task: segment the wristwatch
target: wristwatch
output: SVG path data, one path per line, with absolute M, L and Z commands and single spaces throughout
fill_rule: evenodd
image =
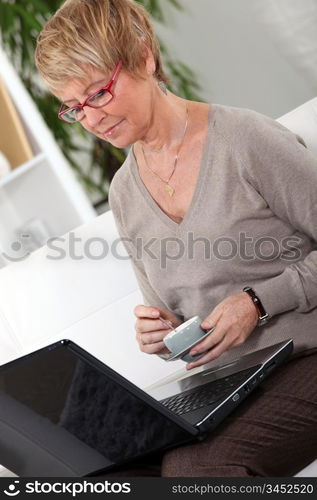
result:
M 247 286 L 243 288 L 243 292 L 245 292 L 248 294 L 255 305 L 257 309 L 259 317 L 257 326 L 261 326 L 265 324 L 269 321 L 269 315 L 264 308 L 262 303 L 259 298 L 251 287 Z

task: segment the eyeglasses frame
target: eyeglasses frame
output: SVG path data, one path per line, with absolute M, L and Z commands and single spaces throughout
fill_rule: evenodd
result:
M 58 113 L 58 118 L 66 122 L 66 123 L 73 124 L 81 121 L 84 119 L 85 115 L 79 120 L 71 122 L 62 117 L 64 114 L 69 112 L 70 110 L 79 108 L 82 109 L 86 106 L 97 109 L 106 105 L 110 103 L 114 96 L 113 92 L 111 90 L 118 75 L 121 69 L 123 64 L 123 60 L 120 60 L 116 67 L 110 80 L 107 85 L 100 88 L 95 92 L 87 97 L 83 103 L 78 103 L 77 105 L 64 109 L 65 104 L 63 102 Z M 99 92 L 105 90 L 111 95 L 111 99 L 104 105 L 98 106 L 93 106 L 87 102 L 93 97 L 96 96 Z

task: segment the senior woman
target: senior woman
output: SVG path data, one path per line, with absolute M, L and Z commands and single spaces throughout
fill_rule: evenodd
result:
M 213 433 L 202 443 L 185 446 L 166 452 L 155 469 L 148 470 L 146 465 L 135 473 L 171 476 L 290 476 L 315 458 L 317 440 L 317 254 L 314 249 L 317 241 L 317 161 L 306 149 L 301 139 L 274 121 L 253 111 L 185 100 L 167 90 L 158 44 L 147 14 L 140 5 L 131 0 L 68 0 L 47 23 L 38 39 L 36 61 L 40 73 L 50 89 L 62 102 L 58 117 L 70 123 L 79 121 L 86 130 L 119 148 L 131 146 L 126 160 L 112 181 L 109 198 L 119 232 L 130 255 L 145 303 L 135 308 L 137 340 L 143 352 L 163 356 L 167 351 L 162 340 L 169 330 L 159 317 L 172 322 L 174 327 L 197 313 L 203 319 L 202 328 L 215 327 L 215 331 L 191 351 L 206 354 L 199 360 L 188 365 L 188 369 L 207 363 L 229 362 L 241 355 L 288 338 L 294 338 L 294 357 L 274 374 Z M 252 299 L 252 295 L 259 299 L 256 305 Z

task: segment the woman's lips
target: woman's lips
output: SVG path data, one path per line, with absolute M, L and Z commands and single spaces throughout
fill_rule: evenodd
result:
M 113 133 L 117 130 L 120 125 L 124 120 L 123 118 L 122 120 L 118 122 L 113 126 L 106 130 L 103 134 L 105 136 L 109 136 L 113 135 Z

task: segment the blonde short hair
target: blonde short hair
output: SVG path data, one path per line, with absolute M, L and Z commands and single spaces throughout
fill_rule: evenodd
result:
M 123 60 L 124 68 L 135 77 L 141 76 L 142 64 L 144 68 L 145 52 L 145 46 L 151 49 L 156 63 L 156 70 L 154 75 L 158 81 L 167 82 L 167 78 L 163 70 L 159 45 L 148 14 L 141 5 L 132 0 L 67 0 L 49 20 L 44 27 L 37 40 L 37 47 L 35 53 L 35 62 L 41 76 L 52 92 L 57 94 L 67 81 L 74 78 L 84 79 L 87 75 L 85 67 L 89 66 L 107 72 L 112 72 L 119 60 Z

